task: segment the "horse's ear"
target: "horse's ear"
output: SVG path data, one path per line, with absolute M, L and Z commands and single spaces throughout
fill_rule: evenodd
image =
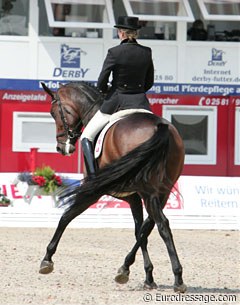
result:
M 46 83 L 41 82 L 42 87 L 46 93 L 50 95 L 52 98 L 53 100 L 55 97 L 54 92 L 49 89 L 45 84 Z
M 62 88 L 64 85 L 65 84 L 59 83 L 59 88 Z

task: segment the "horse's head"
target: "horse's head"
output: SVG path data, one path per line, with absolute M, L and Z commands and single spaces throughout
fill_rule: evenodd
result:
M 56 130 L 57 148 L 56 146 L 57 151 L 63 155 L 68 155 L 72 154 L 75 150 L 75 145 L 81 134 L 81 130 L 83 126 L 81 118 L 79 114 L 76 106 L 73 101 L 71 97 L 70 90 L 68 87 L 62 86 L 55 92 L 51 90 L 43 83 L 41 83 L 43 88 L 46 93 L 50 95 L 52 99 L 50 112 L 56 124 Z

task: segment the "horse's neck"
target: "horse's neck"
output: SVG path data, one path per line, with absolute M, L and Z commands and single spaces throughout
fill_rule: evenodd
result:
M 89 108 L 88 108 L 83 116 L 83 120 L 84 126 L 86 126 L 96 113 L 100 108 L 99 105 L 96 105 L 91 109 L 92 106 L 90 104 Z
M 82 94 L 85 95 L 85 99 L 86 99 L 84 103 L 84 111 L 82 115 L 82 120 L 84 125 L 86 126 L 89 122 L 91 119 L 100 108 L 100 103 L 99 103 L 101 98 L 100 93 L 97 94 L 93 92 L 93 89 L 88 87 L 83 87 L 81 90 Z M 82 106 L 83 108 L 83 105 Z

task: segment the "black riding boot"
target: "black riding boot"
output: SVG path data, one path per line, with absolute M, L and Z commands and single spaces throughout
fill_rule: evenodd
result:
M 92 142 L 86 138 L 85 138 L 81 140 L 81 143 L 84 156 L 85 165 L 87 173 L 88 177 L 95 176 L 96 170 L 96 162 L 94 156 L 94 150 Z

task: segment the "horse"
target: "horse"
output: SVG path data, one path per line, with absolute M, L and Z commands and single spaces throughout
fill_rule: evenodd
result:
M 67 206 L 60 219 L 56 230 L 47 248 L 46 253 L 40 265 L 40 273 L 47 274 L 53 271 L 54 265 L 52 258 L 57 249 L 58 244 L 65 229 L 72 220 L 86 210 L 102 196 L 106 194 L 122 199 L 128 202 L 134 219 L 136 243 L 126 257 L 123 264 L 118 270 L 115 280 L 118 283 L 124 284 L 129 280 L 130 266 L 134 263 L 137 251 L 141 247 L 144 262 L 145 276 L 144 287 L 150 289 L 157 288 L 153 275 L 153 266 L 147 250 L 148 237 L 156 224 L 159 233 L 165 243 L 169 254 L 174 276 L 174 291 L 184 293 L 187 288 L 183 281 L 182 273 L 183 269 L 178 257 L 168 219 L 164 214 L 163 209 L 174 185 L 181 173 L 183 168 L 185 155 L 183 141 L 176 128 L 168 121 L 152 113 L 138 112 L 126 115 L 121 119 L 115 121 L 105 135 L 101 154 L 97 160 L 98 166 L 96 176 L 90 178 L 86 177 L 81 185 L 67 190 L 59 197 L 62 204 Z M 57 152 L 66 155 L 74 153 L 76 143 L 81 135 L 81 131 L 86 125 L 103 103 L 104 97 L 93 84 L 82 81 L 80 82 L 70 82 L 59 87 L 57 91 L 52 91 L 42 82 L 42 87 L 52 99 L 50 112 L 56 123 Z M 143 215 L 143 203 L 147 212 L 145 221 Z

